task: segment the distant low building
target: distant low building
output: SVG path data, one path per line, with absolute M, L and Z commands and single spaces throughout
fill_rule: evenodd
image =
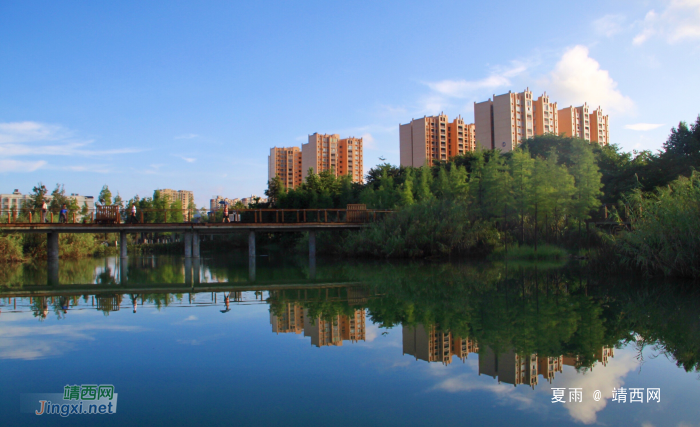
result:
M 189 212 L 187 209 L 190 203 L 194 203 L 193 191 L 182 190 L 162 189 L 158 189 L 160 196 L 165 198 L 170 201 L 171 204 L 174 201 L 180 201 L 183 211 L 184 218 L 189 221 Z
M 31 195 L 27 194 L 22 194 L 17 188 L 10 194 L 0 194 L 0 208 L 4 211 L 16 209 L 18 212 L 23 209 L 29 208 L 33 200 Z M 76 193 L 71 193 L 69 198 L 75 199 L 77 205 L 81 210 L 85 205 L 91 212 L 94 208 L 94 196 L 82 196 Z M 48 205 L 51 201 L 52 197 L 49 193 L 43 197 Z

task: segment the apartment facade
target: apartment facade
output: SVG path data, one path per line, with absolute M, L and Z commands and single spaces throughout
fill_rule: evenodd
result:
M 527 89 L 520 93 L 509 92 L 501 95 L 494 95 L 492 99 L 478 103 L 474 102 L 474 108 L 476 132 L 476 142 L 482 149 L 499 149 L 506 152 L 511 151 L 519 145 L 522 141 L 535 135 L 535 119 L 532 92 Z
M 166 198 L 172 203 L 173 201 L 177 201 L 181 202 L 183 210 L 188 208 L 190 202 L 194 203 L 193 191 L 180 190 L 164 189 L 159 189 L 160 196 Z
M 350 137 L 351 138 L 340 139 L 338 143 L 337 176 L 348 175 L 351 177 L 353 182 L 361 183 L 363 180 L 363 142 L 362 138 L 358 138 Z
M 476 130 L 474 124 L 466 124 L 460 116 L 450 123 L 446 114 L 442 113 L 437 116 L 427 116 L 418 119 L 414 119 L 408 123 L 399 125 L 400 143 L 400 162 L 401 166 L 421 167 L 425 165 L 430 166 L 433 161 L 446 161 L 455 156 L 475 150 Z
M 595 142 L 601 145 L 605 145 L 609 144 L 609 119 L 608 115 L 604 115 L 600 106 L 589 115 L 590 119 L 591 136 L 590 141 Z
M 363 309 L 355 310 L 353 316 L 341 315 L 337 315 L 325 319 L 320 317 L 313 319 L 308 317 L 308 309 L 305 309 L 303 316 L 303 327 L 304 337 L 311 337 L 311 344 L 318 347 L 331 346 L 342 346 L 344 340 L 354 342 L 361 340 L 365 340 L 365 318 L 366 314 Z
M 299 147 L 274 147 L 270 149 L 270 154 L 268 157 L 268 183 L 276 176 L 280 178 L 287 188 L 295 188 L 302 183 L 302 154 Z
M 302 180 L 307 177 L 309 169 L 313 169 L 316 174 L 326 171 L 331 171 L 336 177 L 344 175 L 350 175 L 353 182 L 361 183 L 363 180 L 363 142 L 362 138 L 356 138 L 352 137 L 343 139 L 337 134 L 323 134 L 315 133 L 308 136 L 308 142 L 302 145 Z
M 590 142 L 591 137 L 590 126 L 589 107 L 586 102 L 582 106 L 578 107 L 569 106 L 558 111 L 559 121 L 559 128 L 561 133 L 566 136 L 580 138 Z
M 557 135 L 559 134 L 559 127 L 557 103 L 555 102 L 550 102 L 549 96 L 545 93 L 539 97 L 533 103 L 534 129 L 534 135 L 542 135 L 550 133 Z

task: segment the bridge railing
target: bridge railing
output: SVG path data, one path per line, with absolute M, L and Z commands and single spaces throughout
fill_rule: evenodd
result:
M 178 209 L 137 209 L 135 219 L 131 216 L 131 208 L 115 209 L 106 209 L 102 207 L 94 209 L 83 209 L 79 211 L 68 211 L 64 217 L 54 210 L 43 213 L 39 210 L 17 209 L 0 209 L 0 224 L 13 224 L 22 225 L 47 223 L 52 224 L 62 223 L 73 224 L 163 224 L 186 223 L 224 223 L 223 210 L 203 213 L 198 210 Z M 258 224 L 349 223 L 367 223 L 374 222 L 393 212 L 389 210 L 363 209 L 352 208 L 348 209 L 229 209 L 228 224 Z

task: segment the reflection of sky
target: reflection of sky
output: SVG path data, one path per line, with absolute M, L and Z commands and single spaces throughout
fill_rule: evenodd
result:
M 478 376 L 478 355 L 470 354 L 465 364 L 456 358 L 450 366 L 416 360 L 412 355 L 402 355 L 402 328 L 381 329 L 367 321 L 367 341 L 354 344 L 345 341 L 341 347 L 312 347 L 309 338 L 294 334 L 273 334 L 266 304 L 232 305 L 230 313 L 221 313 L 222 298 L 217 306 L 150 308 L 141 306 L 135 315 L 128 307 L 107 316 L 96 310 L 69 311 L 64 320 L 49 317 L 41 323 L 29 313 L 3 313 L 0 317 L 0 370 L 4 376 L 0 394 L 0 409 L 5 425 L 46 425 L 48 420 L 19 413 L 16 403 L 20 393 L 60 392 L 65 384 L 114 383 L 120 395 L 119 414 L 99 421 L 108 425 L 210 425 L 223 423 L 239 425 L 479 425 L 575 425 L 586 424 L 656 426 L 691 424 L 700 417 L 695 398 L 700 387 L 696 374 L 687 374 L 664 357 L 653 358 L 652 349 L 645 350 L 641 371 L 633 346 L 617 350 L 606 368 L 598 363 L 591 372 L 579 373 L 567 365 L 550 386 L 542 377 L 534 391 L 526 385 L 501 384 L 487 375 Z M 662 388 L 662 404 L 619 404 L 609 401 L 610 389 L 621 386 Z M 584 403 L 551 404 L 551 387 L 583 387 Z M 596 403 L 591 399 L 594 389 L 602 389 L 609 399 Z M 75 417 L 70 423 L 93 424 L 92 419 Z

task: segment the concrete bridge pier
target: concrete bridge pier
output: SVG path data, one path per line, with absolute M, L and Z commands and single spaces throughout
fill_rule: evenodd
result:
M 191 257 L 187 257 L 185 260 L 185 284 L 188 285 L 192 285 L 192 261 Z
M 59 285 L 59 262 L 58 258 L 54 259 L 48 259 L 47 268 L 47 284 L 50 286 Z
M 200 284 L 200 259 L 196 257 L 193 261 L 193 283 L 196 285 Z
M 119 241 L 119 245 L 120 257 L 123 259 L 127 258 L 127 235 L 126 231 L 122 230 L 123 231 L 120 231 Z
M 249 281 L 254 282 L 256 278 L 256 246 L 255 248 L 256 240 L 255 231 L 250 231 L 249 234 Z
M 195 231 L 191 232 L 192 238 L 192 256 L 196 258 L 200 258 L 200 237 L 199 232 Z
M 120 284 L 122 285 L 126 285 L 127 283 L 128 266 L 127 259 L 125 256 L 121 256 L 119 267 L 120 271 Z M 121 241 L 120 244 L 121 246 Z
M 55 231 L 53 232 L 47 233 L 47 258 L 49 261 L 54 260 L 58 261 L 59 257 L 59 233 Z
M 191 258 L 192 256 L 192 233 L 190 232 L 185 232 L 184 235 L 184 247 L 185 257 L 187 258 Z
M 315 231 L 311 230 L 310 232 L 309 230 L 309 258 L 315 260 L 316 252 L 316 238 Z

